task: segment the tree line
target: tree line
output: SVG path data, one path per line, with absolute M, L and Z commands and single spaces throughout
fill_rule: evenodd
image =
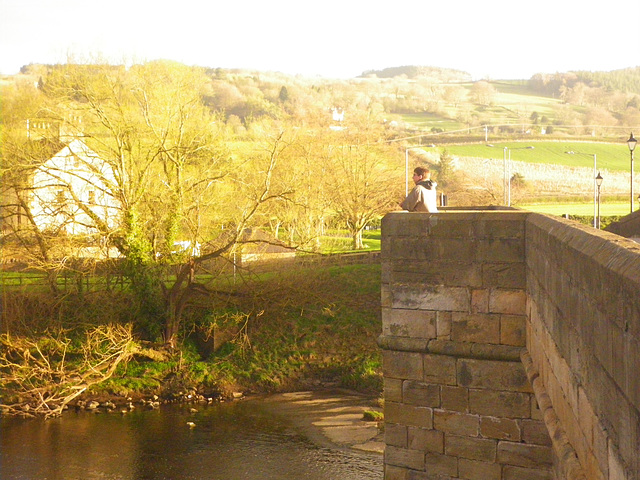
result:
M 369 74 L 357 79 L 341 80 L 295 77 L 278 73 L 191 67 L 166 60 L 128 66 L 100 64 L 28 65 L 19 77 L 2 85 L 2 240 L 5 253 L 20 248 L 21 258 L 48 275 L 50 288 L 55 294 L 58 274 L 88 245 L 106 252 L 115 251 L 144 309 L 161 318 L 162 334 L 168 343 L 175 343 L 185 308 L 207 289 L 198 283 L 198 273 L 214 264 L 213 260 L 227 261 L 250 240 L 243 233 L 255 228 L 270 232 L 274 239 L 297 251 L 320 251 L 324 234 L 331 228 L 348 229 L 354 250 L 362 247 L 362 230 L 397 205 L 404 193 L 404 138 L 408 135 L 399 113 L 432 113 L 456 119 L 468 126 L 490 121 L 483 111 L 493 103 L 497 88 L 489 81 L 462 83 L 462 72 L 426 68 L 400 69 Z M 117 205 L 116 224 L 104 221 L 96 205 L 81 199 L 59 171 L 48 172 L 51 185 L 66 192 L 66 205 L 57 205 L 58 224 L 41 227 L 31 210 L 32 199 L 45 184 L 36 188 L 31 180 L 62 133 L 79 138 L 103 161 L 94 189 Z M 580 113 L 566 105 L 555 112 L 559 120 L 579 123 L 592 121 L 627 124 L 639 124 L 638 95 L 580 82 L 576 73 L 562 79 L 535 77 L 529 82 L 531 88 L 559 90 L 569 103 L 584 107 Z M 454 189 L 457 183 L 446 151 L 438 158 L 412 160 L 435 166 L 439 184 Z M 82 213 L 90 233 L 71 235 L 63 233 L 74 217 L 64 211 L 73 202 L 73 211 Z M 54 125 L 58 128 L 41 130 L 35 135 L 35 125 Z M 198 246 L 198 251 L 176 248 L 176 244 Z M 526 121 L 538 123 L 533 113 Z M 166 272 L 172 272 L 171 282 L 166 282 Z
M 206 285 L 199 284 L 198 273 L 212 266 L 212 260 L 228 261 L 252 239 L 244 234 L 254 228 L 261 228 L 293 250 L 318 251 L 327 228 L 348 228 L 355 248 L 362 247 L 362 230 L 401 200 L 403 182 L 396 164 L 397 148 L 384 141 L 395 134 L 375 107 L 358 109 L 346 91 L 318 87 L 325 101 L 312 102 L 293 85 L 272 84 L 271 90 L 257 90 L 254 79 L 239 76 L 232 82 L 222 80 L 229 74 L 167 62 L 152 62 L 127 68 L 107 65 L 62 65 L 48 68 L 36 83 L 15 83 L 3 89 L 2 142 L 2 238 L 4 253 L 15 250 L 31 267 L 47 273 L 53 294 L 57 289 L 57 275 L 72 264 L 68 261 L 89 244 L 106 252 L 115 250 L 142 308 L 160 327 L 165 342 L 175 345 L 185 309 L 199 297 L 212 294 Z M 83 166 L 96 174 L 92 188 L 109 197 L 117 207 L 117 223 L 106 222 L 99 205 L 83 200 L 61 171 L 49 171 L 50 185 L 34 185 L 32 180 L 52 150 L 51 145 L 61 144 L 61 133 L 81 139 L 103 162 L 99 170 L 92 163 Z M 65 192 L 67 210 L 56 211 L 57 224 L 41 225 L 32 209 L 32 199 L 40 189 L 54 187 Z M 84 217 L 88 233 L 69 235 L 65 228 L 78 217 L 68 213 L 69 204 Z M 348 106 L 344 119 L 335 120 L 331 110 Z M 56 129 L 33 131 L 35 125 L 55 125 Z M 177 243 L 200 247 L 195 249 L 176 249 Z

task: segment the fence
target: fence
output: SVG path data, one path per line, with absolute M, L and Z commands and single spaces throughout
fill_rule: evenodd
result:
M 369 251 L 327 255 L 304 255 L 291 258 L 257 261 L 244 265 L 229 263 L 225 266 L 219 267 L 219 273 L 204 273 L 197 275 L 198 282 L 205 283 L 215 278 L 224 278 L 235 274 L 237 269 L 258 273 L 294 268 L 315 268 L 336 265 L 352 265 L 378 263 L 380 259 L 380 251 Z M 96 273 L 83 273 L 67 270 L 61 271 L 55 278 L 56 285 L 59 290 L 66 293 L 77 293 L 93 291 L 127 290 L 131 283 L 130 279 L 117 269 L 104 269 Z M 44 290 L 50 289 L 50 282 L 46 274 L 42 273 L 25 271 L 26 267 L 22 270 L 15 264 L 12 272 L 0 272 L 0 289 L 5 290 L 31 289 Z M 170 282 L 176 277 L 169 272 L 165 276 L 164 281 Z

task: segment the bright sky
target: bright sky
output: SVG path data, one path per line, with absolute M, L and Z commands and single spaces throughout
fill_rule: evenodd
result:
M 607 71 L 640 65 L 640 0 L 608 0 L 604 2 L 578 2 L 574 0 L 535 0 L 526 2 L 510 0 L 177 0 L 0 0 L 0 74 L 13 74 L 28 63 L 66 63 L 67 59 L 84 60 L 98 56 L 114 63 L 160 59 L 171 59 L 190 65 L 229 68 L 244 68 L 324 77 L 347 78 L 356 76 L 367 70 L 406 65 L 421 65 L 459 69 L 471 73 L 474 78 L 510 79 L 529 78 L 536 73 L 551 73 L 575 70 Z

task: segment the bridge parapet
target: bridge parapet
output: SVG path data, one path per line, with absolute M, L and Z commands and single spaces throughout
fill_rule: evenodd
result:
M 562 292 L 554 292 L 554 301 L 546 301 L 546 292 L 553 284 L 555 259 L 541 267 L 536 262 L 547 256 L 545 231 L 574 226 L 532 213 L 511 210 L 484 212 L 449 212 L 436 214 L 394 213 L 384 217 L 382 233 L 382 333 L 380 340 L 384 358 L 386 443 L 385 480 L 458 478 L 492 480 L 563 478 L 633 478 L 634 466 L 630 457 L 615 454 L 605 462 L 615 467 L 602 469 L 595 453 L 584 447 L 586 440 L 572 437 L 577 421 L 564 427 L 564 416 L 575 408 L 575 418 L 579 418 L 579 398 L 587 409 L 588 390 L 571 387 L 576 403 L 558 401 L 565 393 L 559 386 L 573 373 L 569 367 L 558 367 L 563 354 L 547 356 L 542 352 L 553 351 L 554 333 L 567 334 L 562 328 L 546 335 L 541 318 L 556 318 L 549 314 Z M 638 445 L 634 426 L 626 429 L 627 446 Z M 527 283 L 535 284 L 537 295 L 533 301 Z M 595 412 L 590 421 L 590 432 L 600 419 Z M 636 348 L 638 336 L 626 348 Z M 591 476 L 594 471 L 607 472 L 604 476 Z M 581 237 L 592 233 L 578 228 Z M 557 369 L 560 381 L 552 383 Z M 627 476 L 609 476 L 613 471 Z M 628 419 L 634 410 L 627 406 Z M 597 282 L 591 281 L 590 288 L 597 288 Z M 555 389 L 547 396 L 548 385 Z M 582 442 L 577 449 L 573 442 Z

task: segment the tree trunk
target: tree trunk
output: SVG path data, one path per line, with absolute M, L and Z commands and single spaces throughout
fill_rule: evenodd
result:
M 355 250 L 363 249 L 364 247 L 362 236 L 362 229 L 359 229 L 359 230 L 352 232 L 352 245 Z

